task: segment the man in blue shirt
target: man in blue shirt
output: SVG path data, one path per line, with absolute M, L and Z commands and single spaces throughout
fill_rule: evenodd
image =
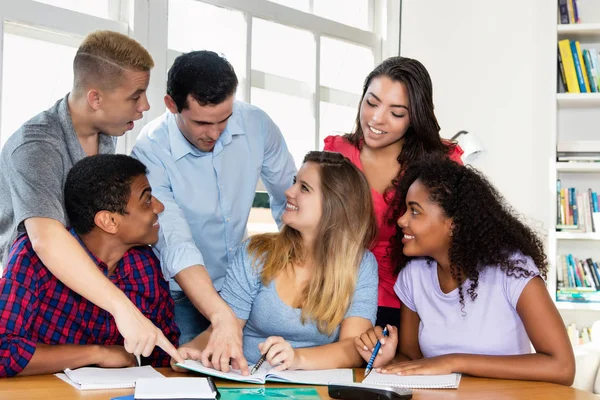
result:
M 168 111 L 144 127 L 131 154 L 146 164 L 149 171 L 148 177 L 154 194 L 166 207 L 160 218 L 160 235 L 155 250 L 159 256 L 165 277 L 169 279 L 176 305 L 175 319 L 182 332 L 180 342 L 185 344 L 212 324 L 213 332 L 203 355 L 204 364 L 212 363 L 215 368 L 228 371 L 231 358 L 233 366 L 248 370 L 243 354 L 241 329 L 234 314 L 218 294 L 224 279 L 228 265 L 234 257 L 236 248 L 246 235 L 246 226 L 259 177 L 269 193 L 272 214 L 278 224 L 286 203 L 284 192 L 292 183 L 296 168 L 279 129 L 265 112 L 254 106 L 234 100 L 238 81 L 232 66 L 227 60 L 210 51 L 194 51 L 178 57 L 169 71 L 165 101 Z

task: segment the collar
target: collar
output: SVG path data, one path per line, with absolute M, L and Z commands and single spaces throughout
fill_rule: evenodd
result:
M 71 234 L 79 243 L 87 253 L 95 264 L 99 267 L 106 277 L 108 273 L 108 266 L 104 262 L 99 259 L 92 253 L 89 250 L 85 245 L 78 234 L 75 232 L 74 228 L 70 228 L 69 231 Z M 128 250 L 118 262 L 113 275 L 112 279 L 120 280 L 126 276 L 131 272 L 131 266 L 123 262 L 126 258 L 129 251 Z
M 217 155 L 228 145 L 232 142 L 233 136 L 242 135 L 247 134 L 241 125 L 240 112 L 240 104 L 235 100 L 233 107 L 232 114 L 228 121 L 225 129 L 217 141 L 212 152 L 203 152 L 188 142 L 181 132 L 177 125 L 175 117 L 171 112 L 167 111 L 166 116 L 168 133 L 171 150 L 171 153 L 175 161 L 179 160 L 189 154 L 196 157 L 201 157 L 208 156 L 212 154 Z

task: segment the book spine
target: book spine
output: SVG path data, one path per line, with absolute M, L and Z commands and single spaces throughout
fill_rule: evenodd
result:
M 580 21 L 578 9 L 577 2 L 577 0 L 572 0 L 573 2 L 573 11 L 574 23 L 579 23 Z
M 591 92 L 595 93 L 599 91 L 598 90 L 597 83 L 589 50 L 585 49 L 583 51 L 583 56 L 585 67 L 586 72 Z
M 567 0 L 560 0 L 558 1 L 559 5 L 559 8 L 560 24 L 569 24 L 569 18 Z
M 575 23 L 574 14 L 573 0 L 567 0 L 567 7 L 569 19 L 569 23 Z
M 570 42 L 567 38 L 558 42 L 559 50 L 565 73 L 565 75 L 567 90 L 570 93 L 580 93 L 580 90 L 577 77 L 573 56 L 570 45 Z
M 583 58 L 583 55 L 579 41 L 575 41 L 575 45 L 577 53 L 581 67 L 584 83 L 586 89 L 586 93 L 590 93 L 590 85 L 588 79 L 587 74 L 585 71 L 585 66 Z
M 594 71 L 597 87 L 598 87 L 600 92 L 600 61 L 598 55 L 598 50 L 595 48 L 591 48 L 589 49 L 593 67 L 595 71 L 595 73 Z
M 580 93 L 586 93 L 586 88 L 580 61 L 578 56 L 576 44 L 574 41 L 570 41 L 571 51 L 575 67 L 577 78 L 578 85 L 579 87 Z

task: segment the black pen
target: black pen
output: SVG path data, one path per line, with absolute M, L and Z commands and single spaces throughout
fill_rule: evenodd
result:
M 266 358 L 268 351 L 266 353 L 262 355 L 258 362 L 255 364 L 250 373 L 251 376 L 257 370 L 258 370 L 263 363 L 266 359 Z

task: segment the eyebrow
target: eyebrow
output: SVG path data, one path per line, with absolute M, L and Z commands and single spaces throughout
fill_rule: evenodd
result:
M 393 104 L 389 106 L 391 107 L 398 108 L 403 108 L 407 110 L 408 112 L 408 107 L 404 105 L 399 105 Z M 368 92 L 368 94 L 375 98 L 377 101 L 381 102 L 381 99 L 371 92 Z
M 151 196 L 152 190 L 150 186 L 149 186 L 145 188 L 144 189 L 140 195 L 139 199 L 142 200 L 142 198 L 146 195 L 144 194 L 149 193 Z
M 138 89 L 130 96 L 133 97 L 134 97 L 145 92 L 147 90 L 145 89 Z
M 211 122 L 196 120 L 191 120 L 194 122 L 200 124 L 205 124 L 209 125 L 218 124 L 222 123 L 226 121 L 231 117 L 233 113 L 230 114 L 224 119 L 218 122 L 213 123 Z
M 410 206 L 416 206 L 422 209 L 424 208 L 417 202 L 415 201 L 409 201 L 408 204 Z

